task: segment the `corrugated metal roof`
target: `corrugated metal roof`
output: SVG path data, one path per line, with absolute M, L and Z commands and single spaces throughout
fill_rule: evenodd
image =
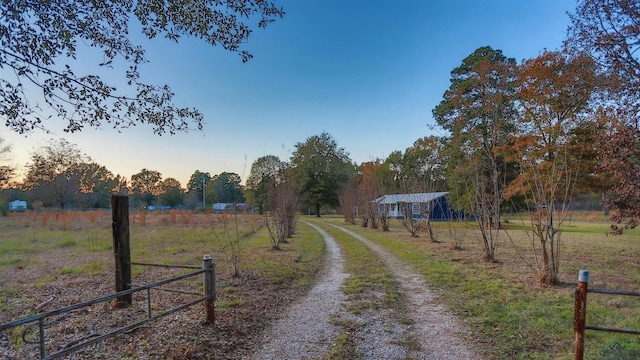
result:
M 402 194 L 397 194 L 385 195 L 372 201 L 380 204 L 394 204 L 403 202 L 406 203 L 427 203 L 437 199 L 446 195 L 449 192 L 434 192 L 430 193 L 424 193 Z

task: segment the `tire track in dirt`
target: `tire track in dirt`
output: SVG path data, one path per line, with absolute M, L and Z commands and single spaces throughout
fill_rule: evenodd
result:
M 361 235 L 338 225 L 329 225 L 344 232 L 366 245 L 379 257 L 398 283 L 400 290 L 407 300 L 408 315 L 413 321 L 410 331 L 415 339 L 419 342 L 422 348 L 422 352 L 419 356 L 420 359 L 435 359 L 439 360 L 454 359 L 481 359 L 473 347 L 464 341 L 464 334 L 468 332 L 461 321 L 448 312 L 446 308 L 429 289 L 428 285 L 422 276 L 416 272 L 413 268 L 392 254 L 384 247 L 375 243 Z
M 321 358 L 326 354 L 338 332 L 337 327 L 331 323 L 331 319 L 341 311 L 341 304 L 346 297 L 339 288 L 348 274 L 343 273 L 343 266 L 344 262 L 339 248 L 334 239 L 325 231 L 313 224 L 306 223 L 323 236 L 328 253 L 327 258 L 318 278 L 317 283 L 301 301 L 291 306 L 285 316 L 267 329 L 263 338 L 261 348 L 250 359 L 316 359 Z

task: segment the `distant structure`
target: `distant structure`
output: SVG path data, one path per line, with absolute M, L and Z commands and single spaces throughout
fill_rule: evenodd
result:
M 23 212 L 27 210 L 27 203 L 26 201 L 18 200 L 14 200 L 9 203 L 9 211 L 12 212 Z
M 229 211 L 250 211 L 251 209 L 249 205 L 245 203 L 215 203 L 211 205 L 214 212 Z
M 423 193 L 395 194 L 385 195 L 372 201 L 377 204 L 377 209 L 378 213 L 386 213 L 387 217 L 392 218 L 404 218 L 402 211 L 406 204 L 407 209 L 411 214 L 412 218 L 417 219 L 425 218 L 425 214 L 429 214 L 429 220 L 449 220 L 457 218 L 462 214 L 451 209 L 446 199 L 447 192 L 433 192 L 431 193 Z

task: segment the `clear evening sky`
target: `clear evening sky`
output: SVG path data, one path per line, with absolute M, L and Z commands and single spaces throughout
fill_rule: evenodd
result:
M 12 162 L 23 173 L 32 152 L 52 138 L 64 137 L 101 165 L 127 178 L 145 168 L 161 172 L 163 178 L 174 177 L 184 186 L 195 169 L 216 175 L 225 171 L 238 173 L 245 181 L 254 160 L 265 155 L 275 155 L 287 160 L 297 143 L 326 130 L 356 163 L 383 158 L 396 149 L 403 151 L 420 137 L 439 133 L 428 126 L 435 124 L 431 112 L 449 86 L 450 72 L 478 47 L 488 45 L 519 61 L 537 56 L 545 49 L 558 49 L 565 37 L 569 19 L 567 12 L 575 11 L 575 1 L 563 0 L 322 0 L 287 0 L 276 2 L 286 10 L 286 16 L 264 29 L 256 29 L 245 47 L 255 58 L 243 65 L 239 56 L 197 40 L 184 38 L 177 44 L 163 38 L 137 41 L 146 48 L 149 62 L 141 67 L 142 78 L 157 84 L 168 84 L 176 94 L 174 103 L 181 107 L 197 107 L 205 116 L 205 131 L 160 136 L 154 135 L 150 127 L 138 126 L 119 133 L 106 125 L 97 130 L 87 129 L 75 134 L 64 134 L 62 124 L 45 124 L 53 133 L 34 132 L 24 137 L 2 127 L 0 134 L 12 147 Z

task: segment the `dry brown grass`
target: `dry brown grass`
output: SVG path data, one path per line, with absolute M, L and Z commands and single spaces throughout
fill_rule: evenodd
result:
M 218 289 L 217 320 L 214 326 L 203 325 L 204 316 L 202 306 L 196 306 L 163 319 L 124 336 L 119 336 L 87 349 L 79 356 L 103 359 L 127 357 L 161 359 L 171 358 L 192 359 L 210 358 L 231 359 L 250 352 L 263 328 L 288 304 L 303 293 L 310 283 L 309 279 L 318 267 L 321 248 L 314 250 L 310 259 L 309 244 L 321 244 L 320 240 L 308 234 L 296 236 L 281 252 L 271 251 L 266 233 L 255 233 L 261 222 L 260 216 L 249 214 L 238 217 L 241 236 L 251 234 L 246 255 L 241 259 L 241 277 L 233 277 L 213 233 L 236 219 L 227 215 L 191 213 L 183 211 L 130 214 L 132 262 L 141 262 L 200 266 L 203 255 L 209 252 L 217 264 Z M 61 213 L 21 213 L 0 219 L 0 323 L 69 305 L 113 293 L 113 257 L 110 212 L 70 212 Z M 103 333 L 117 325 L 143 318 L 146 313 L 146 293 L 136 293 L 133 307 L 123 310 L 114 310 L 107 306 L 97 305 L 73 312 L 63 318 L 54 317 L 47 337 L 49 352 L 73 340 L 94 333 Z M 35 358 L 35 345 L 25 345 L 20 337 L 21 329 L 0 333 L 0 357 Z M 133 287 L 185 273 L 190 270 L 133 266 Z M 193 299 L 194 296 L 155 291 L 151 294 L 154 314 Z M 197 292 L 202 291 L 202 277 L 198 276 L 167 287 Z

